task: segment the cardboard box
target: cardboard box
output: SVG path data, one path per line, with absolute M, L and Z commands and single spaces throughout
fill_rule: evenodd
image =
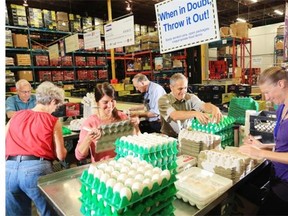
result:
M 52 80 L 53 82 L 58 81 L 63 81 L 63 71 L 52 71 Z
M 237 78 L 241 78 L 242 76 L 242 68 L 240 67 L 235 67 L 234 73 L 234 77 Z
M 134 89 L 134 88 L 133 84 L 125 84 L 124 89 L 126 91 L 133 91 Z
M 28 81 L 33 81 L 33 76 L 32 71 L 18 71 L 17 74 L 19 79 L 26 79 Z
M 130 95 L 130 91 L 118 91 L 118 95 L 119 97 L 127 95 Z
M 16 65 L 21 66 L 30 66 L 31 64 L 31 59 L 29 54 L 16 54 Z
M 28 40 L 27 35 L 19 34 L 18 34 L 13 33 L 12 35 L 14 47 L 19 47 L 23 48 L 22 47 L 26 48 L 30 47 L 28 45 Z
M 68 21 L 69 20 L 68 17 L 68 13 L 64 12 L 58 12 L 60 11 L 56 12 L 56 20 L 59 21 Z
M 37 72 L 39 73 L 39 82 L 46 81 L 52 81 L 51 71 L 41 71 Z
M 124 91 L 125 89 L 125 87 L 123 83 L 118 83 L 120 84 L 111 84 L 113 87 L 115 91 Z
M 13 47 L 13 41 L 12 34 L 11 30 L 6 30 L 5 35 L 6 36 L 5 45 L 7 47 Z

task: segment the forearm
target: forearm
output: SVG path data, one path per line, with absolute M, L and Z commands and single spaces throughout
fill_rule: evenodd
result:
M 12 116 L 17 112 L 15 111 L 7 111 L 6 114 L 9 119 L 13 117 Z
M 86 138 L 80 143 L 78 143 L 77 147 L 77 151 L 80 153 L 82 157 L 86 157 L 89 153 L 89 151 L 90 145 L 92 141 L 90 139 Z
M 205 103 L 202 108 L 203 111 L 207 113 L 214 113 L 212 112 L 220 109 L 214 105 L 210 103 Z
M 143 104 L 141 105 L 140 105 L 136 107 L 131 108 L 128 110 L 133 111 L 144 110 L 144 108 L 145 108 Z
M 277 152 L 266 150 L 265 151 L 264 149 L 259 151 L 259 157 L 267 159 L 272 161 L 288 164 L 288 152 Z
M 174 121 L 179 120 L 183 120 L 190 119 L 196 117 L 197 111 L 173 111 L 170 115 L 170 119 L 171 117 Z

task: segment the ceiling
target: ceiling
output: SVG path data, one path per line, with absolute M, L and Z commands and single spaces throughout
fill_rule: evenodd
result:
M 255 3 L 251 0 L 216 0 L 217 4 L 219 24 L 220 27 L 229 25 L 235 22 L 237 17 L 245 18 L 253 27 L 267 25 L 284 21 L 284 15 L 278 15 L 274 13 L 275 8 L 283 12 L 284 12 L 285 4 L 288 0 L 259 0 Z M 107 4 L 107 0 L 27 0 L 29 7 L 60 11 L 87 16 L 97 17 L 108 21 Z M 129 13 L 126 9 L 128 2 L 130 3 L 134 17 L 134 22 L 143 25 L 154 26 L 156 18 L 154 4 L 163 1 L 161 0 L 111 0 L 112 10 L 112 17 L 115 18 L 125 15 Z M 6 5 L 14 4 L 18 4 L 22 5 L 24 0 L 6 0 Z

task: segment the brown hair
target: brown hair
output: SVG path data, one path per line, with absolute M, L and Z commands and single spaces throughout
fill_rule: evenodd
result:
M 96 85 L 95 90 L 95 101 L 98 102 L 106 95 L 110 97 L 114 100 L 115 100 L 115 91 L 112 85 L 107 82 L 103 82 L 105 83 L 98 84 Z M 118 115 L 118 111 L 116 107 L 115 107 L 112 112 L 112 116 L 117 120 L 121 120 L 120 116 Z
M 284 80 L 288 81 L 288 74 L 287 69 L 278 66 L 275 66 L 268 68 L 263 71 L 260 75 L 258 81 L 258 85 L 265 84 L 263 83 L 270 82 L 274 84 L 278 82 L 280 80 Z

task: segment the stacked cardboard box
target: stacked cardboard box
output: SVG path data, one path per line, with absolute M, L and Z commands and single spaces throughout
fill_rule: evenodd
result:
M 57 28 L 57 30 L 61 31 L 65 31 L 68 32 L 69 30 L 69 25 L 68 14 L 64 12 L 56 12 Z
M 14 33 L 12 34 L 14 47 L 28 48 L 28 40 L 27 35 L 21 34 L 16 34 Z
M 99 29 L 101 34 L 104 34 L 104 21 L 101 19 L 95 17 L 94 19 L 95 29 Z
M 81 27 L 81 16 L 79 15 L 69 14 L 69 15 L 70 31 L 73 32 L 81 32 L 82 28 Z
M 56 30 L 57 26 L 56 18 L 56 14 L 55 11 L 52 11 L 43 9 L 42 11 L 43 15 L 43 23 L 45 28 L 53 30 Z
M 46 81 L 52 81 L 51 71 L 40 71 L 38 72 L 39 76 L 39 82 Z
M 52 80 L 53 82 L 58 81 L 63 81 L 63 75 L 64 75 L 63 71 L 52 71 Z
M 5 35 L 6 36 L 5 45 L 7 47 L 13 47 L 13 43 L 12 34 L 11 30 L 6 30 Z
M 31 65 L 31 61 L 30 56 L 29 54 L 16 54 L 16 64 L 19 66 L 29 66 Z
M 75 80 L 74 71 L 63 71 L 63 80 L 66 81 L 71 81 Z
M 18 71 L 17 74 L 19 79 L 26 79 L 28 81 L 33 81 L 33 76 L 32 71 Z
M 19 26 L 27 26 L 27 19 L 25 7 L 20 5 L 11 4 L 11 8 L 13 24 Z
M 89 32 L 93 30 L 92 27 L 93 25 L 92 20 L 93 22 L 92 17 L 82 17 L 82 22 L 83 32 Z
M 29 16 L 28 17 L 29 25 L 30 27 L 43 28 L 44 26 L 43 24 L 42 13 L 41 9 L 33 8 L 28 8 L 28 12 Z

